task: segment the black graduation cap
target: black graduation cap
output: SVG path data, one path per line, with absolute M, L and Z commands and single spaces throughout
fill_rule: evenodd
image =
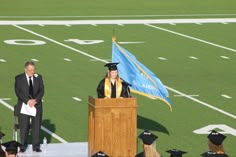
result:
M 1 145 L 5 147 L 5 151 L 8 151 L 6 152 L 11 151 L 16 151 L 17 153 L 18 147 L 22 146 L 19 142 L 15 141 L 11 141 L 4 143 Z
M 0 138 L 1 140 L 3 136 L 4 138 L 5 134 L 0 131 Z
M 159 137 L 155 135 L 150 132 L 151 131 L 146 130 L 144 131 L 138 136 L 141 140 L 142 138 L 143 143 L 147 145 L 150 145 Z
M 170 157 L 182 157 L 183 154 L 188 153 L 180 150 L 174 149 L 172 149 L 170 150 L 165 151 L 171 154 Z
M 226 154 L 218 154 L 215 152 L 207 151 L 209 152 L 206 152 L 200 155 L 203 157 L 230 157 Z
M 108 63 L 104 65 L 104 67 L 108 67 L 109 72 L 110 71 L 115 70 L 117 70 L 117 65 L 120 63 Z
M 226 137 L 226 136 L 214 130 L 212 130 L 212 132 L 208 135 L 208 139 L 214 144 L 217 145 L 221 145 L 225 139 Z
M 110 157 L 108 155 L 101 151 L 98 152 L 91 156 L 92 157 Z

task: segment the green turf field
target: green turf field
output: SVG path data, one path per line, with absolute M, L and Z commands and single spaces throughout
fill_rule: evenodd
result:
M 75 25 L 71 26 L 61 25 L 42 26 L 38 25 L 24 25 L 20 26 L 6 25 L 0 25 L 0 98 L 11 98 L 1 100 L 12 106 L 16 103 L 16 97 L 14 91 L 14 76 L 23 72 L 23 62 L 36 58 L 37 72 L 43 75 L 45 86 L 43 126 L 50 130 L 68 142 L 87 141 L 87 122 L 87 103 L 88 95 L 96 96 L 96 88 L 99 81 L 104 77 L 106 70 L 103 62 L 95 60 L 87 55 L 110 61 L 111 57 L 111 39 L 114 28 L 115 29 L 118 42 L 144 42 L 139 44 L 127 44 L 121 45 L 135 55 L 137 59 L 145 65 L 157 75 L 168 88 L 173 104 L 173 112 L 170 112 L 167 106 L 159 100 L 153 100 L 133 94 L 138 100 L 138 133 L 147 129 L 158 135 L 157 148 L 163 156 L 167 156 L 166 150 L 174 148 L 181 149 L 188 152 L 187 157 L 195 157 L 208 150 L 206 136 L 192 132 L 208 125 L 224 124 L 236 130 L 236 90 L 235 86 L 236 74 L 236 23 L 193 24 L 179 24 L 175 25 L 167 24 L 159 25 L 155 24 L 147 25 L 140 24 L 134 25 Z M 74 0 L 68 1 L 55 0 L 47 1 L 43 0 L 33 1 L 26 0 L 20 1 L 14 1 L 0 0 L 0 21 L 9 20 L 70 20 L 135 19 L 212 18 L 236 18 L 236 2 L 232 0 L 220 1 L 207 0 L 203 1 L 184 0 L 172 1 L 153 0 L 147 1 L 142 0 L 138 1 L 131 0 L 111 1 L 106 0 L 96 1 L 78 1 Z M 0 130 L 7 134 L 3 141 L 11 140 L 12 136 L 13 120 L 13 112 L 0 103 Z M 5 40 L 19 39 L 45 41 L 44 45 L 29 46 L 6 44 Z M 236 136 L 228 134 L 225 143 L 225 151 L 231 157 L 235 157 Z M 93 40 L 104 40 L 100 43 L 87 45 L 69 42 L 68 39 Z M 42 136 L 47 136 L 51 143 L 60 141 L 44 132 Z M 138 152 L 141 152 L 141 142 L 138 140 Z M 76 101 L 71 97 L 77 97 L 83 101 Z M 208 108 L 212 106 L 217 108 Z

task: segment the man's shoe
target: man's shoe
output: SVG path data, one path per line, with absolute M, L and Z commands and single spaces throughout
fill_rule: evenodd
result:
M 33 149 L 33 151 L 38 152 L 42 152 L 40 148 L 37 148 Z
M 20 150 L 20 152 L 24 153 L 26 150 L 26 148 L 25 147 L 21 147 Z

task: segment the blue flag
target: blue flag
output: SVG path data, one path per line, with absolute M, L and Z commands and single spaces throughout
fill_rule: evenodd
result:
M 172 111 L 171 103 L 167 89 L 165 87 L 157 76 L 151 71 L 136 59 L 137 58 L 128 51 L 122 47 L 118 45 L 114 39 L 113 38 L 112 47 L 112 62 L 119 62 L 118 67 L 119 72 L 119 76 L 127 82 L 132 85 L 131 90 L 131 92 L 135 93 L 154 99 L 159 99 L 163 101 L 169 106 L 171 111 Z

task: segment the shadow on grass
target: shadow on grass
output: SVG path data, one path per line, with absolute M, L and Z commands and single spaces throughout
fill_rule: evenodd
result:
M 149 119 L 145 117 L 138 115 L 137 118 L 137 126 L 139 129 L 152 131 L 156 131 L 164 133 L 169 135 L 169 132 L 167 128 L 158 122 L 155 121 L 151 119 Z
M 46 127 L 45 128 L 49 130 L 53 133 L 57 130 L 56 129 L 55 124 L 51 123 L 51 120 L 47 119 L 44 119 L 42 122 L 42 126 Z M 51 143 L 52 139 L 52 136 L 44 131 L 42 129 L 40 132 L 40 143 L 43 143 L 43 138 L 46 137 L 47 139 L 47 143 Z M 32 143 L 32 130 L 30 130 L 30 133 L 28 139 L 28 143 Z

